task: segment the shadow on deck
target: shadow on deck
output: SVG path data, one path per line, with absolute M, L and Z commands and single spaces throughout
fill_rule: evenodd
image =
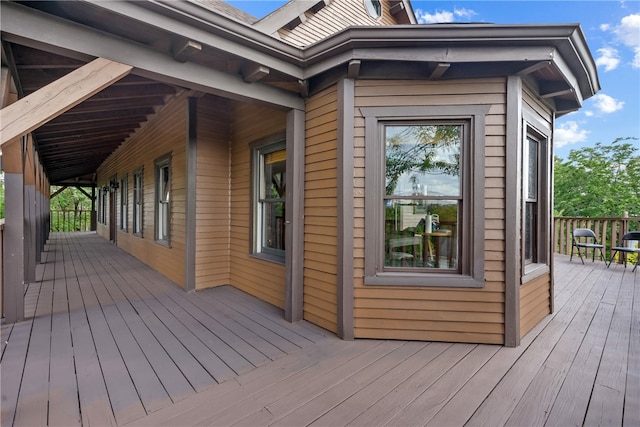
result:
M 25 301 L 32 320 L 2 326 L 2 425 L 30 426 L 45 425 L 327 425 L 640 425 L 640 273 L 616 264 L 607 270 L 602 262 L 581 264 L 556 254 L 556 310 L 524 338 L 519 348 L 483 345 L 373 340 L 344 341 L 304 321 L 292 324 L 284 321 L 282 311 L 232 288 L 224 287 L 187 294 L 167 279 L 94 234 L 53 233 L 38 271 L 40 281 L 28 287 Z

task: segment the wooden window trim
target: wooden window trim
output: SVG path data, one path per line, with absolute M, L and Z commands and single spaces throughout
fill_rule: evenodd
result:
M 124 232 L 128 232 L 128 174 L 124 174 L 121 178 L 120 183 L 120 231 Z
M 367 107 L 359 109 L 365 120 L 365 144 L 366 148 L 365 177 L 365 224 L 376 224 L 365 229 L 365 285 L 433 287 L 471 287 L 476 288 L 484 286 L 484 185 L 485 119 L 490 107 L 483 105 L 450 105 L 438 106 Z M 463 188 L 463 207 L 461 219 L 462 228 L 467 231 L 461 235 L 459 252 L 460 260 L 460 268 L 457 274 L 449 272 L 385 272 L 380 265 L 380 253 L 384 241 L 382 221 L 382 190 L 384 186 L 385 157 L 382 131 L 384 123 L 403 122 L 401 121 L 423 122 L 448 120 L 469 121 L 470 136 L 463 143 L 463 156 L 466 160 L 463 165 L 467 172 Z
M 144 168 L 142 167 L 133 171 L 133 177 L 134 185 L 133 190 L 133 235 L 142 238 L 144 233 Z M 140 175 L 140 185 L 137 191 L 140 204 L 136 203 L 136 177 Z M 139 215 L 139 219 L 140 217 L 139 231 L 136 231 L 137 219 Z
M 536 246 L 537 258 L 536 262 L 526 262 L 524 254 L 525 244 L 523 235 L 521 247 L 522 276 L 521 284 L 525 284 L 534 279 L 550 272 L 551 252 L 550 251 L 551 231 L 551 151 L 550 140 L 551 130 L 533 115 L 527 111 L 523 111 L 522 141 L 523 145 L 528 138 L 532 138 L 538 142 L 538 168 L 537 221 Z M 521 228 L 524 234 L 525 220 L 524 210 L 526 201 L 525 186 L 523 182 L 521 199 L 522 203 Z M 522 180 L 528 179 L 524 174 L 524 163 L 522 167 Z M 522 161 L 525 162 L 525 157 L 523 152 Z
M 280 253 L 277 251 L 263 251 L 258 233 L 261 228 L 259 224 L 262 220 L 258 212 L 259 204 L 260 187 L 262 183 L 261 170 L 261 159 L 263 155 L 268 153 L 286 149 L 286 134 L 277 134 L 254 142 L 250 144 L 251 154 L 251 199 L 250 222 L 250 255 L 260 259 L 281 264 L 285 264 L 286 256 L 286 249 Z
M 154 234 L 155 242 L 161 245 L 169 247 L 171 246 L 171 209 L 172 205 L 171 198 L 173 173 L 172 172 L 172 153 L 168 153 L 154 160 L 154 185 L 155 189 L 154 194 Z M 165 203 L 167 204 L 166 229 L 166 238 L 160 237 L 159 222 L 161 217 L 160 212 L 161 195 L 160 192 L 160 172 L 165 166 L 168 170 L 168 184 L 167 182 L 169 199 Z

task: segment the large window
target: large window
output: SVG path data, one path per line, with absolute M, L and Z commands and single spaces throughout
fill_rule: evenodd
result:
M 133 232 L 135 235 L 142 236 L 143 230 L 143 169 L 139 169 L 133 172 Z
M 285 142 L 254 148 L 253 157 L 253 254 L 284 262 L 285 250 L 285 221 L 286 159 Z
M 120 229 L 123 231 L 127 231 L 128 225 L 128 176 L 124 175 L 121 179 L 120 184 Z
M 365 193 L 365 284 L 376 285 L 428 286 L 483 286 L 484 264 L 484 119 L 487 108 L 479 106 L 417 107 L 382 107 L 361 109 L 365 119 L 366 166 Z
M 462 206 L 462 180 L 464 172 L 461 168 L 463 139 L 468 132 L 466 123 L 431 122 L 411 124 L 384 124 L 385 168 L 385 192 L 383 200 L 385 210 L 384 229 L 384 270 L 436 270 L 458 271 L 458 234 L 465 231 L 460 227 L 460 214 Z
M 170 156 L 168 155 L 155 161 L 156 195 L 156 208 L 155 212 L 156 226 L 156 240 L 164 243 L 169 244 L 170 232 L 170 216 L 171 212 L 170 199 L 171 187 L 170 160 Z

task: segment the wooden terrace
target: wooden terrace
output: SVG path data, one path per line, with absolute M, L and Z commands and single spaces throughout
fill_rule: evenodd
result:
M 581 262 L 564 255 L 555 256 L 555 311 L 529 333 L 518 348 L 485 345 L 373 340 L 344 341 L 304 321 L 292 324 L 283 320 L 282 311 L 227 286 L 189 294 L 156 272 L 93 233 L 52 233 L 38 268 L 37 281 L 25 290 L 27 321 L 2 326 L 1 393 L 3 426 L 76 425 L 245 425 L 249 426 L 430 425 L 640 425 L 640 272 L 615 264 L 608 270 L 603 262 Z

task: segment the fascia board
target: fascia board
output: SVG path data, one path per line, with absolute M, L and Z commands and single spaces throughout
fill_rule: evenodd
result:
M 133 73 L 160 81 L 224 96 L 234 99 L 249 99 L 284 108 L 304 109 L 304 101 L 297 95 L 265 84 L 244 82 L 241 77 L 208 68 L 198 64 L 177 62 L 171 57 L 140 44 L 130 42 L 124 39 L 11 2 L 3 2 L 0 20 L 4 40 L 84 60 L 101 57 L 133 66 Z
M 119 1 L 84 0 L 97 8 L 107 10 L 129 19 L 133 19 L 185 38 L 234 55 L 240 55 L 245 59 L 265 66 L 296 78 L 301 78 L 300 63 L 302 56 L 300 49 L 283 42 L 254 29 L 247 25 L 228 18 L 198 4 L 190 2 L 172 1 L 123 2 Z

